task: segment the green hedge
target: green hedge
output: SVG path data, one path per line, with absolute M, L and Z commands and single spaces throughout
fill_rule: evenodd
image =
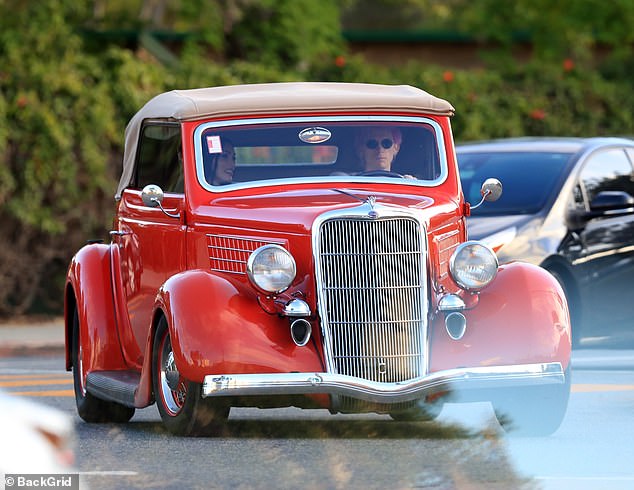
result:
M 505 64 L 495 70 L 455 71 L 412 63 L 397 69 L 370 65 L 357 57 L 327 53 L 306 53 L 294 46 L 292 53 L 284 53 L 283 45 L 274 44 L 273 54 L 279 62 L 237 59 L 223 63 L 210 61 L 206 48 L 192 43 L 183 47 L 177 67 L 165 68 L 141 48 L 134 51 L 115 46 L 87 50 L 81 37 L 68 21 L 74 2 L 63 9 L 55 2 L 41 2 L 33 8 L 15 6 L 15 15 L 0 19 L 0 316 L 39 312 L 61 313 L 64 273 L 71 256 L 89 238 L 107 238 L 114 208 L 113 196 L 121 164 L 124 127 L 131 116 L 151 97 L 166 90 L 230 84 L 301 80 L 344 81 L 415 85 L 450 101 L 457 108 L 453 125 L 457 141 L 521 135 L 634 135 L 632 82 L 617 62 L 602 70 L 577 67 L 568 59 L 556 63 L 519 65 Z
M 412 63 L 397 69 L 368 65 L 358 58 L 353 57 L 317 67 L 311 74 L 312 79 L 415 85 L 451 102 L 457 110 L 452 124 L 456 140 L 473 140 L 517 136 L 581 136 L 634 135 L 634 94 L 630 77 L 608 77 L 598 68 L 578 68 L 570 58 L 547 64 L 537 61 L 525 64 L 504 64 L 495 69 L 465 70 L 454 70 Z

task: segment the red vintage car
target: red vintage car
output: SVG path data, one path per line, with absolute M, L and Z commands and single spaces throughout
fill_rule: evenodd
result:
M 565 297 L 557 281 L 544 269 L 525 263 L 500 264 L 486 245 L 466 239 L 465 220 L 471 210 L 460 187 L 450 123 L 454 108 L 447 102 L 414 87 L 335 83 L 280 83 L 171 91 L 154 97 L 133 117 L 126 130 L 123 170 L 116 196 L 116 211 L 109 243 L 89 243 L 75 254 L 68 270 L 65 301 L 66 368 L 73 371 L 78 414 L 87 422 L 127 422 L 137 409 L 156 403 L 165 426 L 174 434 L 197 435 L 217 432 L 234 406 L 326 408 L 334 413 L 385 412 L 398 420 L 430 420 L 446 402 L 489 400 L 504 429 L 537 435 L 555 432 L 565 415 L 570 389 L 570 320 Z M 483 196 L 492 201 L 502 190 L 493 178 L 483 184 Z

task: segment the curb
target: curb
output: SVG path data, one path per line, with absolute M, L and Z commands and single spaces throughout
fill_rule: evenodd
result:
M 63 356 L 65 352 L 64 323 L 62 317 L 46 319 L 36 319 L 20 318 L 10 321 L 0 323 L 0 357 L 10 357 Z
M 0 358 L 19 357 L 36 357 L 40 356 L 45 357 L 65 356 L 65 345 L 56 343 L 54 344 L 28 344 L 0 345 Z

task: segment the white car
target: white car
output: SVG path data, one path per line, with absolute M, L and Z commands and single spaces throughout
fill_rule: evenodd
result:
M 0 431 L 2 435 L 0 447 L 0 474 L 31 474 L 78 473 L 74 466 L 74 426 L 71 418 L 57 409 L 19 397 L 0 392 Z

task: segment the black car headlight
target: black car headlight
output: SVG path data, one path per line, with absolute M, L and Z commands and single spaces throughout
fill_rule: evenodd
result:
M 487 246 L 479 242 L 473 241 L 468 241 L 459 245 L 452 255 L 450 261 L 449 267 L 452 278 L 461 288 L 471 291 L 482 289 L 492 282 L 497 273 L 498 265 L 497 255 Z
M 257 248 L 249 257 L 247 263 L 247 273 L 249 278 L 256 288 L 267 293 L 279 293 L 288 288 L 294 279 L 296 274 L 296 266 L 295 261 L 291 254 L 284 248 L 278 245 L 270 244 Z

